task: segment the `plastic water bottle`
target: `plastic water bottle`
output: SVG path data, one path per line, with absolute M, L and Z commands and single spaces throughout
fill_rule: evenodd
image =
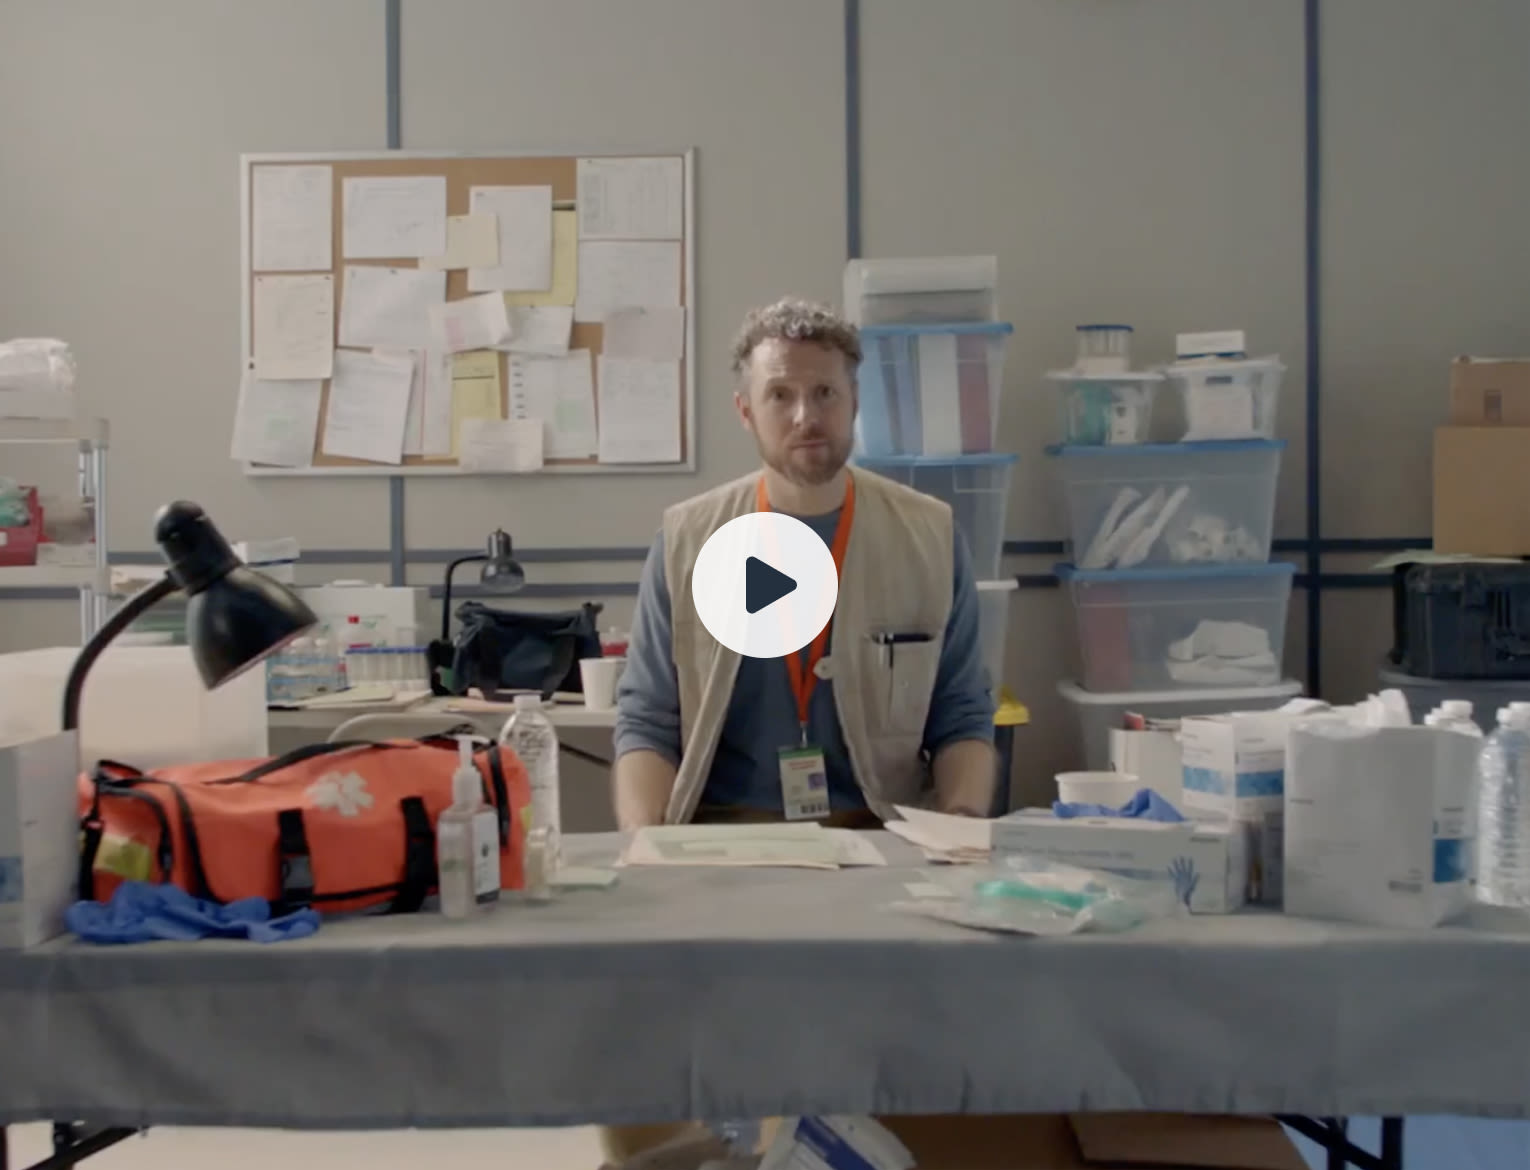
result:
M 1424 726 L 1439 727 L 1470 735 L 1476 738 L 1482 738 L 1482 731 L 1473 717 L 1473 703 L 1465 700 L 1445 700 L 1437 708 L 1426 715 L 1424 721 Z
M 1530 703 L 1514 702 L 1497 712 L 1498 728 L 1487 737 L 1479 755 L 1476 789 L 1477 811 L 1477 899 L 1495 905 L 1530 907 Z
M 529 831 L 544 828 L 548 830 L 548 862 L 550 871 L 555 871 L 561 856 L 561 817 L 559 775 L 559 745 L 555 728 L 543 711 L 540 697 L 532 693 L 515 696 L 513 713 L 501 731 L 498 743 L 511 747 L 528 772 L 531 792 L 531 806 Z

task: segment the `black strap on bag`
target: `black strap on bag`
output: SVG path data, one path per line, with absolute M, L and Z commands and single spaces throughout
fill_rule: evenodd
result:
M 312 859 L 301 809 L 286 809 L 278 813 L 278 856 L 280 896 L 272 912 L 284 914 L 309 907 L 314 900 L 315 888 Z
M 417 796 L 409 796 L 399 802 L 405 826 L 405 844 L 403 877 L 399 891 L 389 908 L 389 913 L 412 913 L 418 911 L 437 882 L 435 835 L 423 800 Z

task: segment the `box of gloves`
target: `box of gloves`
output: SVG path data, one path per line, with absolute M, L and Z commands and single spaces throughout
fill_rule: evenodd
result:
M 40 738 L 25 738 L 7 734 L 11 727 L 0 710 L 0 951 L 33 947 L 64 932 L 64 913 L 75 897 L 79 852 L 79 824 L 76 803 L 76 780 L 79 769 L 79 739 L 73 731 Z
M 1049 809 L 1023 809 L 992 822 L 993 855 L 1020 854 L 1091 869 L 1103 870 L 1138 880 L 1172 883 L 1179 898 L 1193 914 L 1228 914 L 1244 904 L 1248 866 L 1244 833 L 1230 824 L 1199 824 L 1191 821 L 1167 822 L 1115 817 L 1058 817 Z

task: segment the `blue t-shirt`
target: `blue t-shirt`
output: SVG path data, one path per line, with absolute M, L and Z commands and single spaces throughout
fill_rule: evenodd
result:
M 701 804 L 783 811 L 777 756 L 779 748 L 797 746 L 800 736 L 798 714 L 785 659 L 743 658 L 741 662 Z M 645 562 L 628 650 L 628 661 L 619 686 L 614 745 L 617 757 L 631 750 L 651 749 L 678 765 L 681 749 L 678 685 L 672 654 L 672 619 L 661 532 L 655 539 Z M 994 705 L 979 642 L 978 601 L 968 549 L 959 531 L 953 542 L 953 598 L 922 746 L 932 755 L 947 743 L 965 739 L 992 740 Z M 835 811 L 866 807 L 854 776 L 834 705 L 832 680 L 818 680 L 810 700 L 808 738 L 824 752 L 831 806 Z M 839 518 L 839 510 L 819 516 L 799 518 L 830 544 Z M 855 581 L 843 580 L 840 589 L 855 588 Z M 832 654 L 832 622 L 827 653 Z

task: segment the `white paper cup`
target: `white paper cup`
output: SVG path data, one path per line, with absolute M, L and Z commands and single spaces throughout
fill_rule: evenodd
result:
M 1083 803 L 1103 805 L 1112 808 L 1118 808 L 1132 798 L 1141 786 L 1138 776 L 1112 771 L 1062 773 L 1056 776 L 1060 799 L 1066 803 Z
M 617 683 L 626 663 L 625 657 L 609 656 L 605 657 L 580 659 L 580 668 L 585 708 L 592 711 L 609 711 L 615 707 Z

